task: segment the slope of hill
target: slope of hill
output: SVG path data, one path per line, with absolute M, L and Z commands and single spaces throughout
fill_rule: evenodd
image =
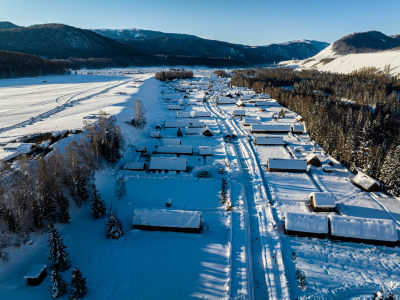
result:
M 10 22 L 6 21 L 0 21 L 0 29 L 8 29 L 13 28 L 17 28 L 20 27 Z
M 63 74 L 66 72 L 65 65 L 62 63 L 49 60 L 26 54 L 0 50 L 0 78 L 10 78 L 26 76 L 35 76 L 57 74 Z
M 130 45 L 147 53 L 154 55 L 180 57 L 178 56 L 193 57 L 209 57 L 231 59 L 250 65 L 259 64 L 267 64 L 289 59 L 294 57 L 298 59 L 303 59 L 314 55 L 329 45 L 327 43 L 305 40 L 289 42 L 281 44 L 273 44 L 266 46 L 249 46 L 213 40 L 205 39 L 193 35 L 170 33 L 165 33 L 157 31 L 134 29 L 125 29 L 119 30 L 105 29 L 93 30 L 97 33 L 116 40 Z
M 12 51 L 16 51 L 49 58 L 67 59 L 71 57 L 88 58 L 94 57 L 99 58 L 118 58 L 125 57 L 137 63 L 152 62 L 152 58 L 140 52 L 128 45 L 120 43 L 112 39 L 99 35 L 92 31 L 77 28 L 61 24 L 44 24 L 42 25 L 35 25 L 27 27 L 10 28 L 0 30 L 0 49 Z
M 375 68 L 382 71 L 387 70 L 393 75 L 400 74 L 400 35 L 390 37 L 379 32 L 372 31 L 364 33 L 351 34 L 337 41 L 314 56 L 308 59 L 302 60 L 297 60 L 285 61 L 280 64 L 285 65 L 297 66 L 304 69 L 316 69 L 322 71 L 326 71 L 340 73 L 348 73 L 365 68 Z

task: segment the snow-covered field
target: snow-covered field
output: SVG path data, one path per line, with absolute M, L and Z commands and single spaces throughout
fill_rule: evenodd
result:
M 321 149 L 310 140 L 308 134 L 275 133 L 286 141 L 286 146 L 255 146 L 255 137 L 267 134 L 252 134 L 242 118 L 233 116 L 236 105 L 216 105 L 216 97 L 239 90 L 245 98 L 258 97 L 250 91 L 228 87 L 228 81 L 216 77 L 208 70 L 197 70 L 193 80 L 162 83 L 154 79 L 154 70 L 121 70 L 115 69 L 65 76 L 0 81 L 0 137 L 4 142 L 32 133 L 82 128 L 84 117 L 102 110 L 115 115 L 126 141 L 122 159 L 115 167 L 96 171 L 95 181 L 101 196 L 116 213 L 123 223 L 125 234 L 121 240 L 107 240 L 104 233 L 104 221 L 91 218 L 89 207 L 73 208 L 71 224 L 57 226 L 68 248 L 72 264 L 80 269 L 88 281 L 89 293 L 87 299 L 290 299 L 298 298 L 321 299 L 363 299 L 382 289 L 399 295 L 400 289 L 400 248 L 286 235 L 283 229 L 285 212 L 311 213 L 308 205 L 310 192 L 329 191 L 336 196 L 339 214 L 348 216 L 394 220 L 399 231 L 400 211 L 398 200 L 380 193 L 365 193 L 350 182 L 351 173 L 339 164 L 334 164 L 332 173 L 324 173 L 321 168 L 311 167 L 307 173 L 268 172 L 266 166 L 268 158 L 304 158 L 310 151 L 328 159 Z M 8 262 L 0 262 L 0 299 L 49 299 L 49 275 L 38 287 L 28 287 L 22 277 L 33 263 L 47 263 L 47 234 L 32 234 L 33 245 L 23 245 L 20 249 L 8 248 L 10 258 Z M 131 230 L 131 222 L 134 209 L 165 209 L 167 202 L 172 204 L 171 209 L 201 212 L 203 228 L 201 234 L 193 233 Z M 150 162 L 135 150 L 144 145 L 150 155 L 160 157 L 172 155 L 154 154 L 164 138 L 179 139 L 182 145 L 193 146 L 193 155 L 179 155 L 187 159 L 188 172 L 157 172 L 124 170 L 123 166 L 130 162 Z M 177 111 L 166 109 L 170 105 L 178 105 L 179 112 L 209 112 L 211 117 L 195 118 L 210 129 L 214 135 L 210 137 L 199 134 L 178 136 L 176 128 L 155 129 L 157 124 L 186 119 L 177 116 Z M 290 112 L 276 122 L 271 115 L 280 111 L 282 107 L 268 107 L 264 113 L 250 104 L 243 108 L 247 117 L 262 120 L 263 124 L 294 124 L 296 115 Z M 133 99 L 140 99 L 145 106 L 147 123 L 142 130 L 128 124 L 133 115 Z M 221 182 L 224 177 L 227 181 L 228 196 L 232 204 L 232 211 L 220 200 Z M 114 187 L 121 178 L 126 183 L 126 195 L 119 199 L 115 197 Z M 212 156 L 204 157 L 197 155 L 199 146 L 211 146 Z M 150 138 L 150 131 L 159 130 L 162 139 Z M 304 275 L 305 283 L 301 288 L 295 271 Z M 78 135 L 58 142 L 56 146 L 60 148 Z M 229 144 L 223 141 L 226 134 L 236 135 Z M 207 171 L 210 178 L 199 178 L 200 171 Z M 209 95 L 207 103 L 196 100 L 204 97 L 206 91 Z M 62 276 L 68 280 L 71 274 L 69 269 Z
M 400 74 L 400 50 L 383 51 L 372 53 L 362 53 L 342 55 L 336 54 L 332 49 L 332 44 L 325 49 L 313 57 L 305 60 L 295 61 L 287 61 L 280 63 L 283 65 L 291 65 L 298 66 L 302 69 L 315 69 L 322 71 L 347 74 L 365 67 L 374 67 L 384 72 L 386 66 L 390 65 L 390 72 L 392 75 L 396 75 Z

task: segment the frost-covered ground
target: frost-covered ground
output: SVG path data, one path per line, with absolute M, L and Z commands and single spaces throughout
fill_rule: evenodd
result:
M 116 241 L 105 239 L 103 220 L 94 220 L 90 215 L 90 208 L 85 206 L 81 209 L 73 208 L 71 224 L 58 227 L 70 254 L 72 265 L 78 267 L 87 278 L 89 290 L 88 299 L 185 299 L 192 298 L 215 299 L 292 299 L 296 298 L 325 299 L 362 299 L 381 289 L 398 294 L 400 279 L 400 252 L 398 247 L 388 247 L 301 237 L 286 236 L 283 230 L 284 212 L 309 212 L 307 205 L 309 193 L 317 191 L 329 191 L 335 194 L 342 215 L 391 219 L 400 223 L 400 212 L 398 200 L 379 193 L 367 194 L 351 184 L 349 171 L 337 163 L 333 168 L 333 173 L 328 174 L 314 167 L 307 173 L 267 172 L 265 166 L 268 158 L 302 158 L 311 151 L 328 158 L 319 147 L 312 142 L 307 134 L 275 134 L 284 138 L 288 146 L 257 146 L 242 119 L 232 116 L 235 105 L 216 105 L 214 96 L 237 90 L 228 87 L 228 81 L 212 76 L 211 71 L 196 71 L 194 80 L 161 83 L 153 78 L 154 69 L 90 71 L 77 75 L 0 81 L 0 137 L 6 141 L 30 133 L 82 128 L 84 117 L 102 110 L 115 115 L 126 141 L 121 161 L 116 166 L 97 171 L 95 181 L 102 197 L 121 219 L 125 232 L 124 238 Z M 167 110 L 167 105 L 179 104 L 184 112 L 199 111 L 212 113 L 210 118 L 197 118 L 213 131 L 214 136 L 186 135 L 180 138 L 182 145 L 193 146 L 195 154 L 186 157 L 188 161 L 188 172 L 174 173 L 122 170 L 124 164 L 134 161 L 149 162 L 135 150 L 144 145 L 150 154 L 167 138 L 177 138 L 177 128 L 160 129 L 161 139 L 150 138 L 148 134 L 165 121 L 181 120 L 176 111 Z M 33 245 L 25 245 L 18 249 L 9 248 L 10 260 L 0 264 L 0 299 L 49 299 L 49 276 L 37 287 L 27 287 L 22 277 L 33 263 L 47 263 L 47 234 L 33 234 Z M 132 211 L 137 208 L 165 208 L 166 201 L 171 201 L 173 209 L 201 211 L 204 230 L 199 234 L 131 230 Z M 274 121 L 271 115 L 280 111 L 282 107 L 269 107 L 264 113 L 249 104 L 245 109 L 247 116 L 262 119 L 263 123 L 294 124 L 296 113 L 287 113 L 285 118 Z M 133 113 L 134 99 L 141 99 L 146 109 L 147 124 L 142 130 L 129 125 Z M 232 202 L 232 210 L 228 211 L 220 200 L 221 178 L 228 181 L 228 195 Z M 126 195 L 120 199 L 115 198 L 114 186 L 122 178 L 126 185 Z M 212 146 L 212 156 L 204 158 L 197 155 L 197 146 Z M 305 277 L 305 287 L 300 289 L 295 270 L 301 271 Z M 80 139 L 79 134 L 56 143 L 61 150 L 71 139 Z M 238 137 L 230 143 L 223 142 L 225 134 L 234 134 Z M 198 178 L 198 173 L 206 169 L 212 178 Z M 206 91 L 211 95 L 208 103 L 200 102 Z M 70 270 L 62 275 L 69 281 Z M 217 172 L 221 166 L 225 174 Z M 303 151 L 292 152 L 295 147 Z M 186 89 L 180 93 L 175 88 Z M 240 91 L 251 96 L 250 91 Z

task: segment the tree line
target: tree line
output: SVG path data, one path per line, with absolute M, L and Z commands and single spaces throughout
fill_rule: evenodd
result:
M 155 78 L 161 81 L 168 81 L 176 79 L 188 79 L 193 77 L 193 73 L 192 71 L 188 71 L 184 69 L 171 69 L 168 71 L 162 71 L 158 72 L 155 74 Z
M 29 232 L 36 231 L 56 222 L 69 223 L 70 219 L 69 211 L 70 199 L 79 207 L 93 197 L 92 208 L 95 216 L 100 217 L 103 213 L 102 203 L 98 201 L 97 192 L 93 184 L 93 172 L 104 162 L 114 162 L 120 158 L 119 150 L 122 144 L 122 136 L 120 130 L 113 117 L 109 117 L 101 113 L 97 122 L 85 125 L 85 135 L 81 142 L 72 141 L 65 149 L 63 153 L 56 150 L 45 157 L 35 160 L 24 158 L 17 161 L 14 167 L 3 171 L 1 175 L 2 179 L 0 183 L 0 227 L 18 235 L 18 243 L 28 236 Z
M 232 85 L 252 88 L 259 93 L 268 93 L 282 105 L 301 115 L 305 121 L 311 137 L 328 153 L 353 170 L 357 167 L 362 169 L 369 175 L 384 183 L 386 189 L 396 195 L 400 195 L 400 102 L 399 98 L 400 84 L 400 78 L 392 77 L 386 72 L 379 72 L 369 68 L 346 75 L 306 70 L 302 71 L 295 71 L 289 68 L 272 68 L 235 71 L 231 81 Z

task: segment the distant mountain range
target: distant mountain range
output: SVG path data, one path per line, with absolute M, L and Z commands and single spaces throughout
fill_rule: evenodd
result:
M 296 65 L 304 69 L 316 69 L 322 71 L 326 71 L 342 73 L 349 73 L 364 68 L 372 67 L 382 71 L 389 71 L 392 75 L 400 74 L 400 35 L 389 36 L 377 31 L 367 31 L 369 32 L 354 33 L 346 36 L 336 41 L 316 55 L 305 60 L 287 61 L 280 63 L 283 65 Z
M 201 65 L 218 67 L 229 66 L 248 66 L 268 64 L 294 58 L 301 59 L 309 57 L 317 53 L 329 44 L 321 42 L 304 40 L 264 46 L 248 46 L 200 38 L 194 35 L 167 33 L 137 29 L 115 30 L 106 29 L 100 30 L 87 30 L 61 24 L 46 24 L 21 27 L 8 22 L 0 22 L 0 49 L 21 52 L 47 58 L 58 59 L 80 58 L 84 59 L 95 58 L 104 58 L 111 59 L 116 63 L 122 65 Z

